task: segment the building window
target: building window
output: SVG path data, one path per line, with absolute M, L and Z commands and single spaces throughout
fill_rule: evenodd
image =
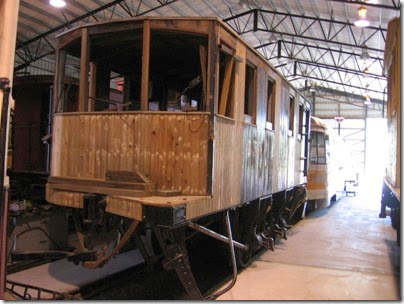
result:
M 274 125 L 275 111 L 275 91 L 276 83 L 272 79 L 268 79 L 267 90 L 267 121 L 269 124 L 269 128 L 273 130 Z
M 245 84 L 245 96 L 244 107 L 245 121 L 249 123 L 255 123 L 255 118 L 256 96 L 256 67 L 248 63 L 247 63 L 246 67 Z

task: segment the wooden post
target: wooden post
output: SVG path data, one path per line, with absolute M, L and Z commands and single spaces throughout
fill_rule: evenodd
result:
M 207 87 L 206 106 L 205 110 L 211 113 L 210 119 L 209 121 L 210 127 L 208 142 L 208 154 L 207 177 L 207 193 L 212 194 L 213 192 L 213 182 L 214 178 L 213 161 L 213 157 L 215 149 L 215 145 L 213 136 L 214 128 L 215 121 L 216 119 L 214 114 L 217 113 L 217 101 L 215 104 L 215 100 L 217 100 L 218 90 L 218 81 L 217 77 L 219 69 L 219 65 L 217 64 L 219 55 L 218 53 L 219 35 L 219 28 L 215 22 L 210 22 L 210 28 L 208 44 L 208 52 L 207 75 Z
M 142 68 L 141 91 L 141 111 L 148 111 L 148 92 L 149 72 L 150 50 L 150 20 L 145 20 L 143 27 L 143 38 L 142 61 Z
M 79 112 L 83 112 L 87 111 L 88 107 L 88 85 L 89 63 L 89 53 L 90 45 L 88 37 L 88 29 L 83 27 L 82 32 L 81 43 L 80 76 L 79 99 L 79 109 L 78 107 Z
M 0 77 L 8 78 L 10 81 L 10 86 L 12 86 L 14 63 L 15 50 L 17 30 L 17 25 L 19 5 L 19 0 L 2 0 L 0 3 Z M 7 258 L 7 224 L 8 220 L 7 195 L 7 190 L 9 187 L 9 183 L 8 176 L 5 175 L 6 169 L 1 177 L 3 180 L 4 191 L 0 192 L 5 194 L 0 199 L 0 204 L 5 208 L 0 208 L 1 212 L 0 217 L 0 299 L 4 299 Z M 3 91 L 0 91 L 0 116 L 4 117 L 9 115 L 9 105 L 6 110 L 7 114 L 2 116 L 3 100 Z M 5 167 L 7 163 L 7 148 L 0 157 Z M 5 137 L 5 143 L 8 143 L 8 128 L 7 126 Z
M 219 107 L 219 114 L 222 115 L 226 115 L 227 104 L 228 100 L 230 86 L 232 78 L 232 74 L 234 59 L 234 57 L 231 57 L 229 61 L 227 63 L 225 69 L 223 83 L 221 92 L 219 92 L 220 96 Z
M 66 52 L 60 49 L 59 48 L 56 52 L 56 63 L 57 65 L 55 71 L 54 81 L 53 102 L 53 113 L 63 112 L 65 105 L 66 101 L 62 101 L 63 95 L 63 84 L 65 71 L 66 53 Z
M 90 112 L 95 110 L 95 106 L 96 88 L 96 81 L 97 65 L 93 62 L 91 62 L 90 65 L 90 76 L 89 93 L 89 97 L 92 97 L 88 99 L 88 111 Z

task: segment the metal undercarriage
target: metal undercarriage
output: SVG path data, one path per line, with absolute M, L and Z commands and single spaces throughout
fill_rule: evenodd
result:
M 191 298 L 197 300 L 216 298 L 233 287 L 237 279 L 238 267 L 248 267 L 255 253 L 262 249 L 275 249 L 275 244 L 280 238 L 287 239 L 287 229 L 294 218 L 298 217 L 298 211 L 306 201 L 306 187 L 299 186 L 252 201 L 230 209 L 219 212 L 211 216 L 212 220 L 208 223 L 205 217 L 190 221 L 183 221 L 179 224 L 173 225 L 161 225 L 168 220 L 161 217 L 168 216 L 172 218 L 172 214 L 158 212 L 153 216 L 149 216 L 147 221 L 130 220 L 105 211 L 105 201 L 103 196 L 94 194 L 85 195 L 83 209 L 71 208 L 72 215 L 80 241 L 80 248 L 72 252 L 13 252 L 12 257 L 16 260 L 27 259 L 43 255 L 48 257 L 54 255 L 65 257 L 76 264 L 82 263 L 83 266 L 91 269 L 103 266 L 124 247 L 128 240 L 132 238 L 147 264 L 152 265 L 160 262 L 167 271 L 175 270 L 184 288 Z M 213 294 L 203 295 L 200 290 L 193 274 L 188 255 L 186 241 L 198 233 L 202 233 L 227 244 L 233 272 L 233 279 L 227 286 Z M 207 227 L 213 222 L 224 224 L 225 236 Z

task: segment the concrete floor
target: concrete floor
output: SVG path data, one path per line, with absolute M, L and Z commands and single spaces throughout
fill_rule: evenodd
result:
M 370 201 L 368 196 L 363 195 L 358 197 L 343 197 L 329 208 L 314 212 L 294 226 L 288 232 L 288 240 L 276 246 L 275 252 L 266 251 L 249 267 L 240 273 L 235 286 L 229 291 L 220 297 L 219 300 L 400 300 L 400 248 L 396 246 L 396 232 L 391 226 L 391 218 L 382 219 L 378 218 L 380 203 L 376 200 Z

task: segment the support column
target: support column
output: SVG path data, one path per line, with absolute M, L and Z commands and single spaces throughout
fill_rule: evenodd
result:
M 148 109 L 149 84 L 149 72 L 150 50 L 150 20 L 144 20 L 143 35 L 142 68 L 141 91 L 141 111 L 147 111 Z
M 0 3 L 0 78 L 8 78 L 10 82 L 9 86 L 12 86 L 14 63 L 17 29 L 17 25 L 19 5 L 19 0 L 2 0 Z M 4 186 L 0 193 L 5 194 L 0 199 L 0 207 L 1 212 L 0 217 L 0 299 L 4 299 L 5 283 L 6 270 L 7 234 L 8 208 L 6 207 L 7 197 L 7 191 L 3 191 L 9 189 L 9 182 L 8 177 L 5 175 L 6 169 L 1 172 L 2 183 Z M 0 91 L 0 117 L 8 117 L 9 113 L 9 106 L 6 110 L 8 114 L 2 115 L 4 91 Z M 7 163 L 7 145 L 3 153 L 0 157 L 4 167 Z M 8 143 L 8 123 L 5 132 L 5 143 Z
M 90 48 L 89 37 L 87 28 L 83 28 L 82 33 L 81 42 L 80 75 L 79 98 L 79 105 L 78 112 L 84 112 L 88 111 L 88 104 L 89 88 L 88 84 L 89 72 L 89 60 Z

